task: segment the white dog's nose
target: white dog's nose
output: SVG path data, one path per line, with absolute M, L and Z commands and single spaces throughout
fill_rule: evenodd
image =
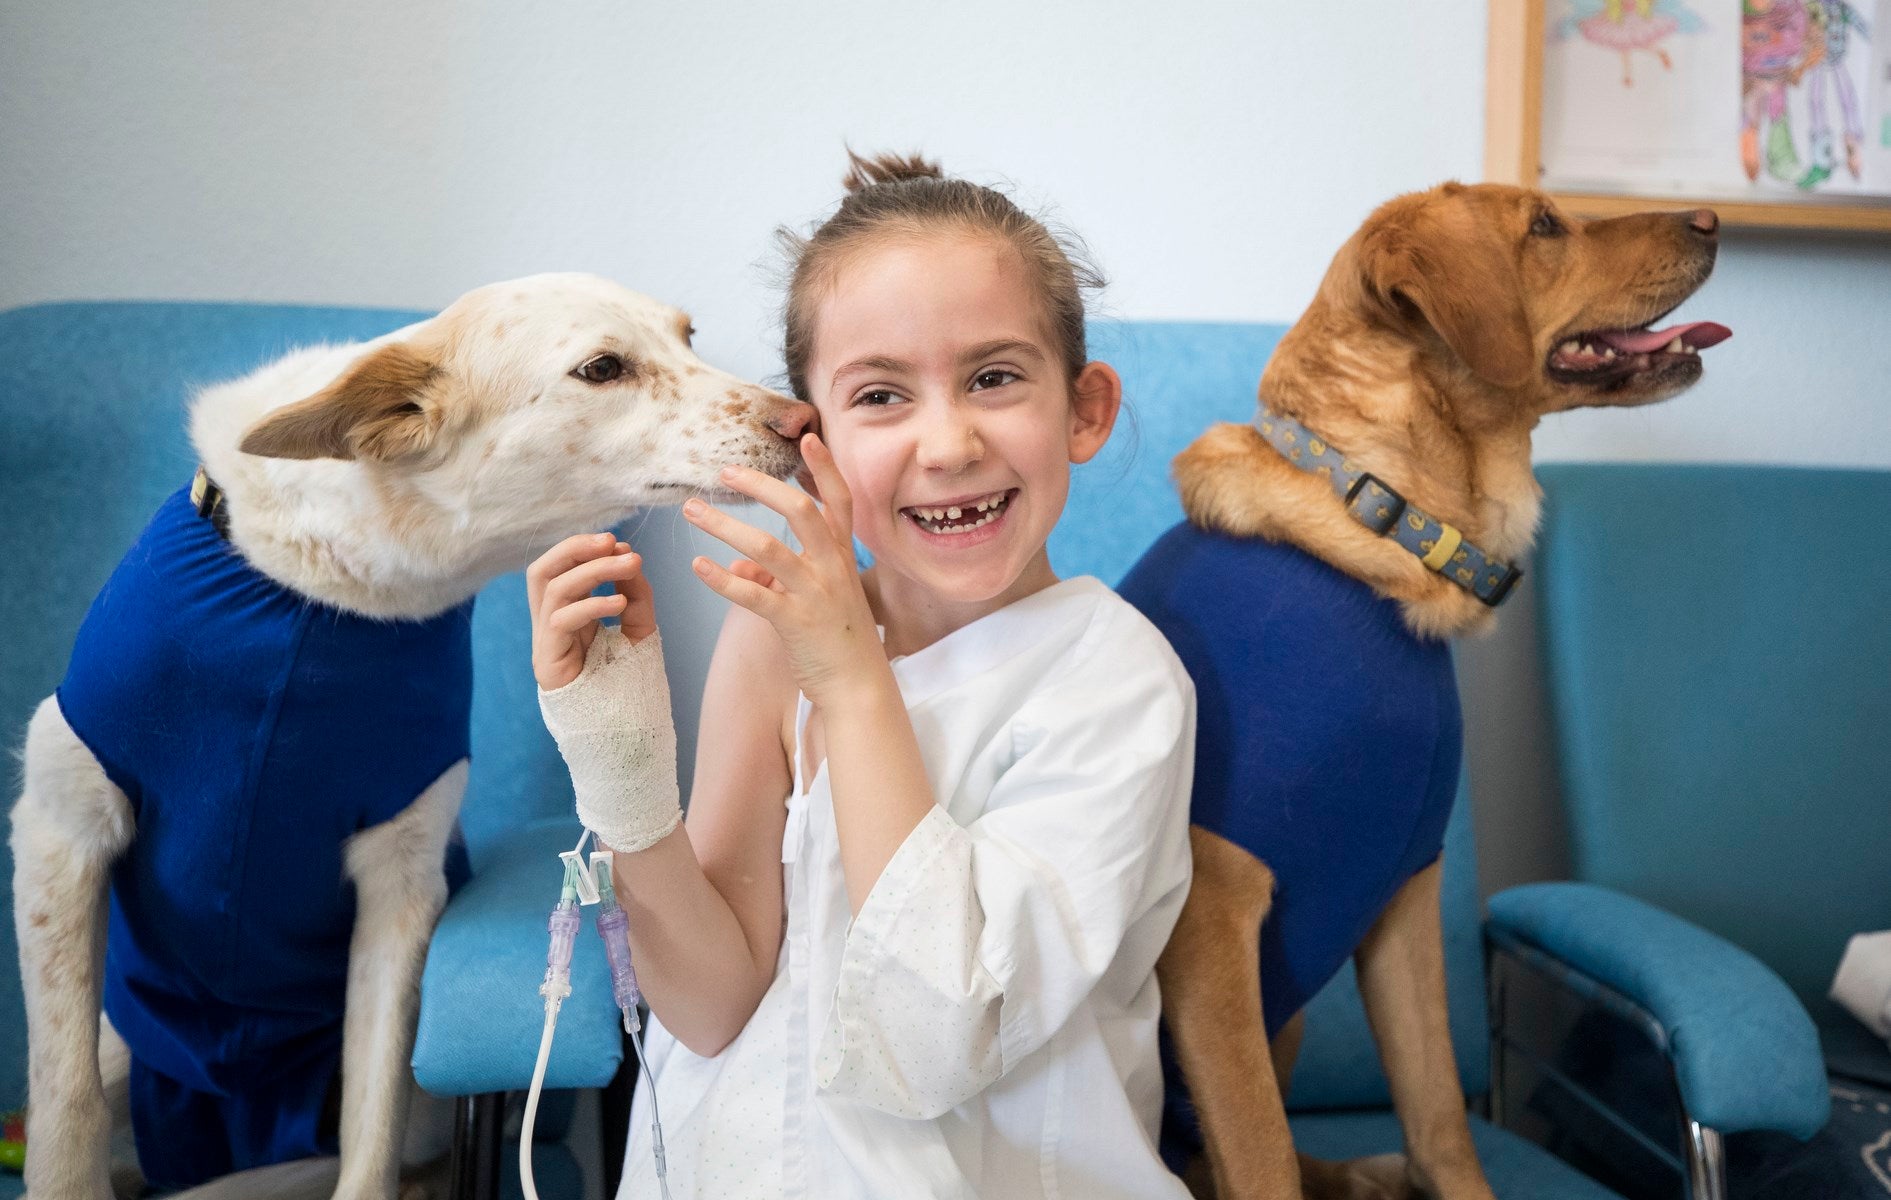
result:
M 811 404 L 795 401 L 791 401 L 771 414 L 766 420 L 768 427 L 787 440 L 796 441 L 816 425 L 816 410 Z

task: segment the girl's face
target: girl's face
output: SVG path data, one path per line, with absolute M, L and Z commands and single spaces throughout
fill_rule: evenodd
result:
M 1107 364 L 1090 363 L 1074 382 L 1066 379 L 1021 255 L 1001 240 L 965 232 L 871 243 L 841 267 L 828 294 L 817 308 L 807 380 L 822 422 L 822 434 L 852 492 L 855 533 L 874 555 L 884 590 L 888 570 L 919 586 L 933 602 L 958 605 L 1010 600 L 1053 582 L 1044 545 L 1068 497 L 1069 463 L 1089 460 L 1106 441 L 1120 400 L 1120 382 Z

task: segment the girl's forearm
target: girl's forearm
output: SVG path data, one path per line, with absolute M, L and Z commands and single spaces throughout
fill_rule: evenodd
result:
M 857 915 L 892 856 L 934 805 L 932 789 L 912 724 L 891 670 L 830 699 L 822 717 L 842 868 L 852 912 Z
M 706 875 L 687 836 L 686 827 L 681 825 L 646 851 L 615 855 L 613 877 L 618 898 L 629 918 L 630 939 L 638 981 L 651 1008 L 671 1034 L 697 1055 L 714 1056 L 737 1036 L 755 1010 L 774 973 L 775 942 L 763 947 L 751 946 L 732 907 Z

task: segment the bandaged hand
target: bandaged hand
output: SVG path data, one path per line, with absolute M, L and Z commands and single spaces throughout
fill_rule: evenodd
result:
M 681 820 L 676 765 L 676 739 L 659 633 L 653 631 L 634 643 L 613 628 L 599 628 L 592 640 L 577 678 L 552 690 L 539 689 L 540 711 L 566 762 L 574 784 L 579 820 L 615 852 L 645 850 L 669 834 Z

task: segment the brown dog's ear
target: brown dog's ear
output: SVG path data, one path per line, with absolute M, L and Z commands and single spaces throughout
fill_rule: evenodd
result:
M 1521 389 L 1535 378 L 1537 364 L 1518 269 L 1497 232 L 1468 225 L 1460 232 L 1440 228 L 1441 222 L 1409 223 L 1410 219 L 1371 230 L 1360 249 L 1365 288 L 1396 310 L 1402 303 L 1417 311 L 1461 361 L 1477 376 L 1502 389 Z
M 338 379 L 314 395 L 276 410 L 250 428 L 239 445 L 243 452 L 260 456 L 293 459 L 328 458 L 390 462 L 420 454 L 432 445 L 440 424 L 439 409 L 427 403 L 427 392 L 440 371 L 437 361 L 409 343 L 396 343 L 381 347 L 350 366 Z

